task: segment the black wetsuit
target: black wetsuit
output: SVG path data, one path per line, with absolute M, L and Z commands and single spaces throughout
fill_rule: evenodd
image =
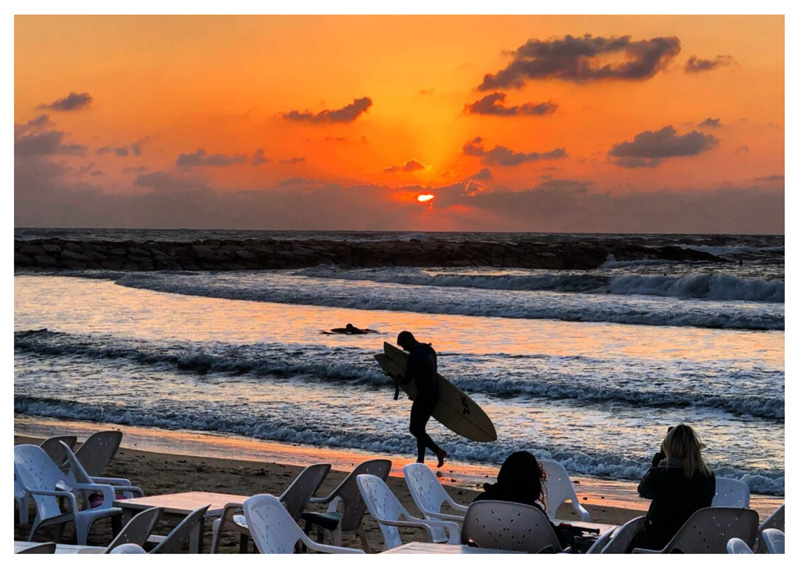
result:
M 410 418 L 410 432 L 417 439 L 418 455 L 418 461 L 423 463 L 426 448 L 430 449 L 437 455 L 441 450 L 425 431 L 426 425 L 439 398 L 439 390 L 437 370 L 437 358 L 435 350 L 428 344 L 419 344 L 410 351 L 408 358 L 404 383 L 408 384 L 413 379 L 417 388 L 417 393 L 412 406 Z
M 638 488 L 638 492 L 641 496 L 652 500 L 643 529 L 634 538 L 628 549 L 639 548 L 659 550 L 664 547 L 693 513 L 701 508 L 710 507 L 715 493 L 715 477 L 713 473 L 708 477 L 698 472 L 688 479 L 684 474 L 682 464 L 675 459 L 669 467 L 666 462 L 656 462 L 662 454 L 657 454 L 653 461 L 653 465 L 644 477 Z

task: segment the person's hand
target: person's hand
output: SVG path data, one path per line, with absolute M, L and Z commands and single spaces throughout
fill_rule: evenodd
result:
M 662 449 L 660 451 L 656 453 L 653 457 L 652 461 L 652 465 L 653 467 L 657 467 L 662 460 L 666 459 L 666 456 Z

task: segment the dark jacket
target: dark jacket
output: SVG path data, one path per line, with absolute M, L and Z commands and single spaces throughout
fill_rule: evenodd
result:
M 404 379 L 404 384 L 409 384 L 413 379 L 417 388 L 417 400 L 429 398 L 438 399 L 439 393 L 439 386 L 437 370 L 437 354 L 430 344 L 421 343 L 410 351 L 407 361 L 406 373 Z
M 631 548 L 645 548 L 659 550 L 665 546 L 694 512 L 702 508 L 710 507 L 715 493 L 716 485 L 714 473 L 709 476 L 696 473 L 690 479 L 684 475 L 683 464 L 673 459 L 668 468 L 666 461 L 662 461 L 656 466 L 651 467 L 638 486 L 638 492 L 643 497 L 652 500 L 643 529 L 634 538 Z

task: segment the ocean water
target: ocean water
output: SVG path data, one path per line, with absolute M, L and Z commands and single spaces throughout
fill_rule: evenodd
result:
M 499 439 L 492 443 L 468 442 L 431 420 L 428 432 L 459 462 L 499 465 L 510 452 L 523 449 L 560 461 L 574 474 L 634 480 L 643 475 L 668 426 L 684 421 L 695 427 L 706 445 L 705 456 L 718 475 L 745 480 L 755 493 L 784 494 L 784 255 L 782 236 L 534 235 L 547 242 L 616 239 L 646 246 L 676 245 L 711 252 L 732 261 L 726 264 L 652 261 L 620 262 L 610 257 L 602 267 L 589 271 L 389 267 L 347 270 L 331 266 L 256 272 L 127 272 L 15 273 L 15 413 L 33 416 L 237 434 L 258 439 L 413 456 L 416 444 L 407 431 L 410 400 L 392 401 L 393 388 L 372 357 L 406 328 L 438 349 L 440 372 L 471 395 L 494 421 Z M 42 236 L 78 239 L 191 241 L 203 238 L 304 238 L 375 240 L 412 239 L 519 241 L 533 236 L 513 234 L 238 232 L 17 229 L 14 238 L 28 240 Z M 350 323 L 380 331 L 364 336 L 322 335 L 320 331 Z

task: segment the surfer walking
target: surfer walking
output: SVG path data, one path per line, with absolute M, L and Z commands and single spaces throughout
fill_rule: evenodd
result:
M 418 342 L 410 331 L 403 331 L 398 335 L 397 342 L 405 351 L 409 352 L 405 376 L 397 379 L 402 384 L 408 384 L 413 380 L 418 391 L 413 401 L 410 417 L 410 433 L 417 439 L 418 457 L 417 462 L 424 463 L 426 449 L 430 449 L 438 459 L 437 467 L 442 468 L 447 452 L 435 444 L 426 431 L 426 426 L 439 399 L 439 381 L 437 371 L 437 354 L 430 344 Z M 395 392 L 395 400 L 398 396 L 398 391 Z

